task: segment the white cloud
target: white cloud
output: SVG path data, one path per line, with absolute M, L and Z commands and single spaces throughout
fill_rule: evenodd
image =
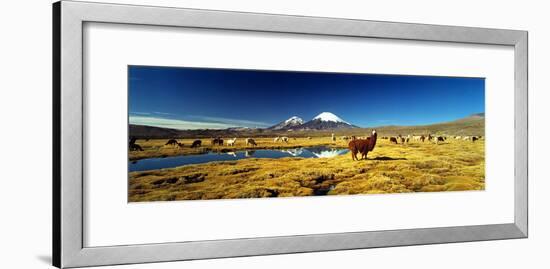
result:
M 141 115 L 149 115 L 152 113 L 144 112 L 130 112 L 130 114 Z
M 189 116 L 189 118 L 194 119 L 196 119 L 200 121 L 212 122 L 229 124 L 233 126 L 240 127 L 267 127 L 273 125 L 268 123 L 255 121 L 226 118 L 215 117 L 201 116 Z
M 152 112 L 155 114 L 164 115 L 173 115 L 175 114 L 163 112 L 159 112 L 155 111 L 156 112 Z
M 224 129 L 237 126 L 232 124 L 211 122 L 189 121 L 172 119 L 168 119 L 155 117 L 133 116 L 129 116 L 129 122 L 130 124 L 151 126 L 156 127 L 176 129 L 182 130 L 205 129 Z

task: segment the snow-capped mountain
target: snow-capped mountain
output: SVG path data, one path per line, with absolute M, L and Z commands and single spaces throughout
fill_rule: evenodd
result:
M 274 130 L 291 129 L 299 126 L 303 124 L 304 122 L 302 119 L 296 116 L 294 116 L 290 118 L 275 125 L 268 128 L 269 129 Z
M 345 121 L 331 112 L 322 112 L 311 120 L 305 123 L 300 126 L 301 129 L 312 129 L 316 130 L 331 129 L 338 129 L 355 128 L 357 127 Z
M 341 119 L 341 118 L 330 112 L 323 112 L 321 113 L 312 119 L 313 120 L 319 120 L 327 122 L 341 122 L 349 124 L 349 123 Z
M 301 118 L 295 116 L 266 129 L 275 130 L 285 130 L 289 131 L 300 130 L 317 130 L 336 129 L 355 128 L 357 127 L 345 121 L 341 118 L 330 112 L 322 112 L 311 120 L 305 123 Z

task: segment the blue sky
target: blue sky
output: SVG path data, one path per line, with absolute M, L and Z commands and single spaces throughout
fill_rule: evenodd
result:
M 294 116 L 302 117 L 306 122 L 322 112 L 331 112 L 348 122 L 361 127 L 369 127 L 387 125 L 421 125 L 455 120 L 476 113 L 482 113 L 485 109 L 485 80 L 481 78 L 390 75 L 254 70 L 136 66 L 128 66 L 129 116 L 129 123 L 179 129 L 221 129 L 231 127 L 267 127 Z

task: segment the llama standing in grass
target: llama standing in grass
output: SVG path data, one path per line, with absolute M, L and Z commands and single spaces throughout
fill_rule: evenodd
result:
M 169 146 L 170 145 L 176 147 L 177 147 L 178 141 L 175 139 L 170 139 L 165 145 L 165 146 Z
M 132 151 L 143 151 L 143 149 L 140 145 L 133 143 L 135 144 L 130 144 L 129 146 L 129 150 Z
M 361 159 L 367 159 L 367 156 L 368 152 L 373 150 L 376 144 L 377 136 L 377 134 L 375 130 L 373 130 L 371 136 L 365 139 L 361 139 L 353 140 L 349 142 L 348 147 L 350 151 L 352 156 L 352 160 L 360 160 L 356 157 L 357 153 L 361 153 Z
M 135 143 L 137 140 L 137 138 L 133 137 L 131 137 L 129 143 L 129 150 L 132 151 L 143 151 L 143 148 L 139 145 Z
M 215 145 L 223 146 L 223 139 L 222 139 L 218 137 L 216 138 L 215 138 L 211 140 L 211 144 L 214 146 Z
M 275 143 L 280 141 L 280 137 L 275 137 L 274 140 Z
M 400 133 L 397 138 L 397 141 L 402 143 L 403 145 L 405 143 L 405 139 Z
M 279 139 L 283 142 L 288 143 L 289 139 L 288 137 L 282 137 Z
M 253 145 L 253 146 L 257 146 L 257 144 L 254 139 L 250 138 L 246 138 L 245 140 L 246 146 Z
M 334 142 L 336 142 L 336 138 L 334 133 L 332 133 L 331 136 L 331 140 Z
M 191 148 L 201 147 L 202 141 L 200 140 L 195 140 L 194 142 L 193 140 L 193 144 L 192 142 Z M 176 148 L 177 147 L 180 145 L 176 144 Z
M 227 145 L 230 146 L 235 146 L 236 140 L 238 138 L 234 138 L 232 139 L 228 139 L 227 141 Z

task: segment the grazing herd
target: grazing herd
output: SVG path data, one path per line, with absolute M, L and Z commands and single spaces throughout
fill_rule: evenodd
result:
M 381 138 L 384 139 L 389 140 L 390 143 L 397 144 L 406 144 L 412 141 L 423 142 L 427 141 L 432 142 L 436 144 L 447 141 L 447 139 L 453 138 L 457 140 L 471 141 L 474 142 L 478 140 L 483 139 L 483 136 L 457 136 L 451 137 L 436 135 L 426 134 L 428 135 L 410 135 L 404 136 L 400 135 L 388 137 L 385 136 Z
M 410 135 L 404 136 L 400 134 L 396 136 L 382 136 L 381 139 L 388 140 L 390 144 L 408 144 L 412 142 L 430 142 L 435 144 L 444 143 L 450 139 L 475 142 L 479 140 L 484 139 L 483 136 L 456 136 L 434 135 L 430 134 L 422 135 Z M 361 160 L 367 159 L 368 152 L 373 151 L 377 141 L 377 134 L 374 129 L 369 137 L 343 136 L 339 137 L 343 141 L 348 142 L 348 148 L 351 152 L 352 160 L 360 160 L 357 156 L 359 152 L 361 155 Z M 219 137 L 211 139 L 211 146 L 224 146 L 235 147 L 238 139 L 236 137 L 225 140 Z M 129 137 L 129 151 L 145 151 L 140 145 L 135 142 L 138 140 L 134 137 Z M 169 139 L 164 145 L 165 147 L 170 146 L 179 149 L 184 149 L 185 145 L 179 142 L 175 139 Z M 273 143 L 280 143 L 289 144 L 289 137 L 283 136 L 278 136 L 273 139 Z M 249 138 L 245 138 L 244 141 L 246 147 L 257 147 L 258 143 L 255 139 Z M 191 143 L 190 148 L 202 148 L 202 140 L 196 139 Z M 336 137 L 334 133 L 330 137 L 331 143 L 336 143 Z M 310 140 L 313 138 L 311 137 L 305 137 L 305 139 Z M 144 140 L 148 141 L 149 139 Z
M 234 147 L 237 142 L 237 138 L 227 139 L 225 140 L 219 137 L 211 139 L 211 146 L 227 146 Z M 169 139 L 164 145 L 164 147 L 173 147 L 177 149 L 184 149 L 185 145 L 179 142 L 175 139 Z M 129 140 L 129 151 L 143 151 L 143 149 L 140 145 L 136 144 L 136 138 L 132 136 Z M 273 139 L 273 143 L 280 143 L 289 144 L 290 138 L 286 136 L 278 136 Z M 255 147 L 258 146 L 257 141 L 251 138 L 245 138 L 244 141 L 247 147 L 251 146 Z M 198 139 L 194 140 L 190 146 L 190 148 L 200 148 L 202 145 L 202 140 Z M 355 140 L 355 136 L 343 136 L 341 140 L 346 140 L 346 141 L 350 139 Z M 336 142 L 336 137 L 333 133 L 330 138 L 331 142 Z M 310 140 L 313 138 L 311 137 L 307 137 L 304 139 Z M 294 137 L 291 139 L 296 140 L 296 138 Z M 149 141 L 149 139 L 145 139 L 145 141 Z
M 143 151 L 143 149 L 140 145 L 136 144 L 137 139 L 134 137 L 129 137 L 129 151 Z M 180 150 L 185 148 L 184 144 L 179 142 L 175 139 L 170 139 L 163 145 L 166 147 L 170 146 Z M 218 137 L 211 139 L 211 146 L 224 146 L 224 139 Z M 258 146 L 256 140 L 249 138 L 244 139 L 246 147 L 252 146 L 254 147 Z M 202 140 L 197 139 L 192 142 L 190 148 L 200 148 L 202 145 Z M 225 140 L 225 145 L 230 146 L 235 146 L 238 138 L 233 138 Z M 289 143 L 289 137 L 276 137 L 273 142 Z M 308 141 L 312 137 L 307 137 Z M 145 139 L 146 142 L 150 139 Z M 297 138 L 292 138 L 295 140 Z

